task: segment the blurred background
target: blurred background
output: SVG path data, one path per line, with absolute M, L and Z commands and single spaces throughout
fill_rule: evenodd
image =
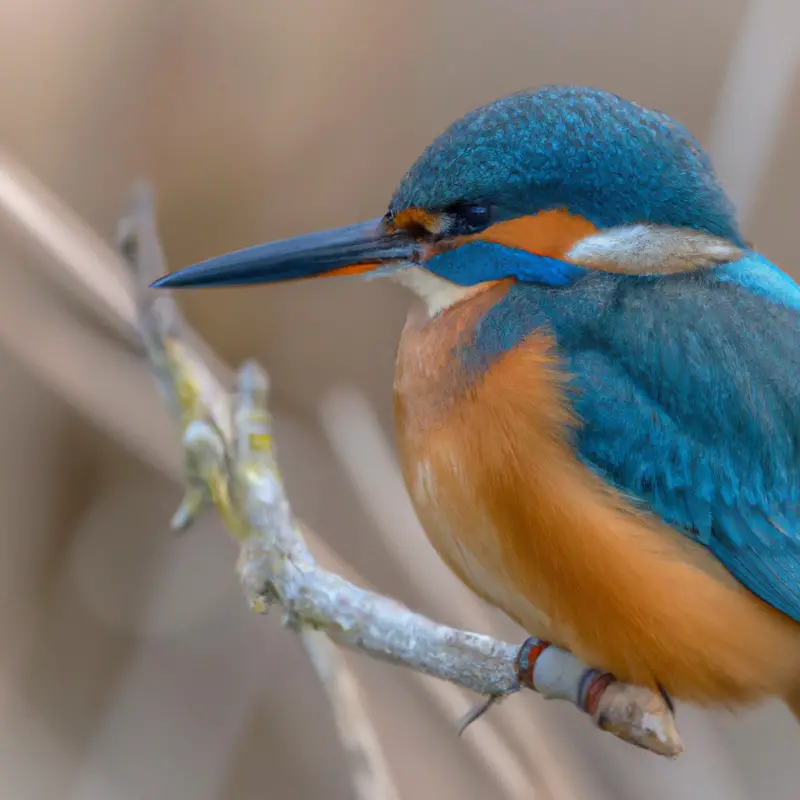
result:
M 798 267 L 800 12 L 795 0 L 419 0 L 253 1 L 191 0 L 0 0 L 0 152 L 24 165 L 108 242 L 131 182 L 142 174 L 155 183 L 166 255 L 173 269 L 228 249 L 380 215 L 400 177 L 428 142 L 459 115 L 502 94 L 546 83 L 593 84 L 667 112 L 686 124 L 707 146 L 744 219 L 746 236 L 791 273 Z M 276 618 L 259 619 L 247 611 L 233 572 L 235 549 L 212 514 L 181 539 L 168 534 L 167 523 L 181 495 L 180 448 L 145 366 L 91 294 L 66 281 L 59 262 L 0 211 L 0 797 L 16 800 L 237 800 L 353 797 L 327 702 L 299 644 Z M 400 287 L 379 282 L 314 284 L 180 295 L 197 332 L 231 365 L 255 356 L 272 374 L 279 452 L 294 510 L 365 580 L 438 619 L 522 641 L 524 634 L 457 585 L 426 544 L 402 488 L 392 450 L 391 403 L 393 357 L 409 299 Z M 726 798 L 796 798 L 800 779 L 800 731 L 786 710 L 773 704 L 736 718 L 680 707 L 677 714 L 687 751 L 677 762 L 664 761 L 597 732 L 575 709 L 530 696 L 514 698 L 477 724 L 492 726 L 511 762 L 502 761 L 455 734 L 453 719 L 470 705 L 433 703 L 423 678 L 352 656 L 403 798 Z M 528 783 L 509 790 L 512 765 Z

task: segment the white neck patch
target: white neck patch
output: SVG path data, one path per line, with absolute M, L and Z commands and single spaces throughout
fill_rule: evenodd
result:
M 567 260 L 579 265 L 611 272 L 631 274 L 666 274 L 684 272 L 737 260 L 743 257 L 743 251 L 728 240 L 696 230 L 639 224 L 614 228 L 597 232 L 577 242 L 566 254 Z

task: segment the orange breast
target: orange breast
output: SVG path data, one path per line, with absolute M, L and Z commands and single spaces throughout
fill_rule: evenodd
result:
M 432 544 L 455 573 L 477 593 L 509 614 L 531 633 L 555 641 L 594 666 L 614 672 L 620 679 L 643 685 L 661 684 L 676 697 L 707 703 L 744 702 L 768 694 L 789 694 L 800 677 L 800 626 L 756 598 L 731 578 L 707 551 L 661 523 L 636 511 L 575 458 L 565 433 L 572 421 L 552 341 L 537 331 L 478 378 L 462 369 L 456 356 L 477 321 L 506 291 L 499 283 L 428 322 L 412 317 L 406 326 L 398 356 L 395 391 L 398 448 L 409 492 Z
M 479 317 L 504 294 L 507 284 L 495 284 L 474 297 L 448 310 L 432 325 L 423 317 L 409 317 L 399 349 L 395 385 L 395 415 L 398 445 L 405 481 L 419 517 L 433 546 L 448 566 L 477 594 L 503 610 L 531 633 L 553 641 L 563 641 L 556 624 L 549 614 L 512 586 L 502 557 L 501 542 L 482 500 L 476 493 L 470 439 L 459 439 L 470 396 L 477 388 L 468 374 L 459 368 L 454 353 L 467 341 Z

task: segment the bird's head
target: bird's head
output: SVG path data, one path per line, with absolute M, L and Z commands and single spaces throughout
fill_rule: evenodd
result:
M 433 313 L 479 285 L 506 278 L 563 286 L 586 268 L 642 274 L 677 272 L 736 259 L 743 245 L 732 204 L 720 185 L 706 153 L 685 128 L 667 116 L 599 90 L 576 87 L 549 87 L 502 98 L 474 111 L 453 124 L 431 144 L 403 178 L 382 219 L 247 248 L 175 272 L 155 282 L 157 287 L 227 286 L 273 282 L 323 275 L 394 275 L 420 291 Z

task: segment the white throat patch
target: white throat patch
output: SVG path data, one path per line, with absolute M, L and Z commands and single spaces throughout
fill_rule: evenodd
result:
M 410 267 L 390 274 L 392 280 L 412 290 L 424 303 L 427 309 L 429 317 L 433 317 L 474 293 L 479 288 L 475 286 L 460 286 L 422 268 L 418 267 Z

